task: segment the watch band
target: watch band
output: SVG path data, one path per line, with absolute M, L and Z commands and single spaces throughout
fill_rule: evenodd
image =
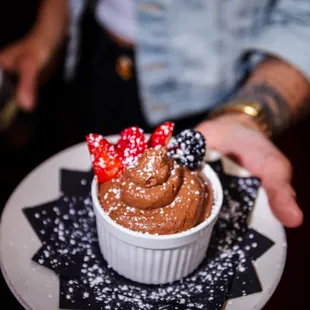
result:
M 213 110 L 210 114 L 210 118 L 214 118 L 224 114 L 233 113 L 237 113 L 246 115 L 250 117 L 258 126 L 263 133 L 270 138 L 273 134 L 272 129 L 272 123 L 271 123 L 268 111 L 263 107 L 267 106 L 260 101 L 264 99 L 257 100 L 253 99 L 243 99 L 239 98 L 241 99 L 236 99 L 229 102 L 225 105 Z
M 239 95 L 242 98 L 248 98 L 257 99 L 262 105 L 266 114 L 268 114 L 269 119 L 272 119 L 272 125 L 274 134 L 280 132 L 283 130 L 283 124 L 289 124 L 291 119 L 292 112 L 290 108 L 279 93 L 273 88 L 271 88 L 263 84 L 258 84 L 256 85 L 252 85 L 249 93 L 247 89 L 242 90 Z M 269 103 L 265 101 L 267 100 L 262 100 L 262 97 L 266 98 L 271 98 L 275 104 Z M 281 110 L 281 118 L 275 117 L 277 116 Z M 253 92 L 260 95 L 254 95 L 253 96 Z

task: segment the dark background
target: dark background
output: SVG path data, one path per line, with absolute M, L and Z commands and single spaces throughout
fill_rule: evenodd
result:
M 65 85 L 62 79 L 63 61 L 63 54 L 60 54 L 60 61 L 56 66 L 54 74 L 50 80 L 40 89 L 38 105 L 35 111 L 31 114 L 19 113 L 8 129 L 4 132 L 0 132 L 0 212 L 1 212 L 9 196 L 21 180 L 35 167 L 44 160 L 59 151 L 80 141 L 79 126 L 75 112 L 77 96 L 73 89 Z M 309 225 L 308 220 L 310 199 L 308 191 L 310 170 L 310 141 L 309 137 L 310 131 L 310 119 L 308 118 L 284 133 L 276 143 L 280 149 L 292 162 L 294 169 L 293 184 L 297 193 L 297 199 L 305 215 L 305 222 L 301 228 L 287 230 L 288 246 L 287 262 L 282 279 L 274 294 L 264 309 L 268 310 L 275 309 L 306 309 L 306 282 L 309 275 L 309 255 L 305 250 L 309 242 Z M 7 1 L 3 0 L 0 3 L 0 50 L 6 45 L 22 37 L 32 25 L 35 17 L 39 0 L 20 1 L 16 0 Z M 7 303 L 6 309 L 21 310 L 22 308 L 12 295 L 0 274 L 0 297 L 1 303 Z M 269 268 L 276 268 L 272 264 Z

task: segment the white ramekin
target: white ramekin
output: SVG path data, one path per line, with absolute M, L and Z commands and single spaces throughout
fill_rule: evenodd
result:
M 99 245 L 103 256 L 109 265 L 122 276 L 134 281 L 147 284 L 161 284 L 170 283 L 187 276 L 195 270 L 205 257 L 214 225 L 216 222 L 222 205 L 223 197 L 223 191 L 219 178 L 213 169 L 206 163 L 201 170 L 211 183 L 213 189 L 214 203 L 210 217 L 206 221 L 187 231 L 171 235 L 150 235 L 132 231 L 119 225 L 108 216 L 101 206 L 98 197 L 98 189 L 96 177 L 93 179 L 92 184 L 91 192 L 96 220 Z

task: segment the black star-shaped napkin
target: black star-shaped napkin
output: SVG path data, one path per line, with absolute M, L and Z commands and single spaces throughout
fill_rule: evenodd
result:
M 42 242 L 42 246 L 33 257 L 33 261 L 52 270 L 59 276 L 60 285 L 59 308 L 64 309 L 104 309 L 141 310 L 222 309 L 226 300 L 255 293 L 261 292 L 262 288 L 252 262 L 265 253 L 274 243 L 269 239 L 252 229 L 248 228 L 247 221 L 249 215 L 254 206 L 260 183 L 259 179 L 252 177 L 243 178 L 227 175 L 223 169 L 221 160 L 209 163 L 218 174 L 222 183 L 224 191 L 224 203 L 218 220 L 215 226 L 206 258 L 192 274 L 180 281 L 164 285 L 144 285 L 129 280 L 119 275 L 107 265 L 101 254 L 97 240 L 96 225 L 90 193 L 90 188 L 93 172 L 72 171 L 64 169 L 60 171 L 61 182 L 60 187 L 62 194 L 58 199 L 39 206 L 28 207 L 23 210 L 29 222 Z

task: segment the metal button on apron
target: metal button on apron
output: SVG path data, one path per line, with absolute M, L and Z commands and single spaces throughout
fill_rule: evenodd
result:
M 132 68 L 133 64 L 131 59 L 127 56 L 125 55 L 123 55 L 119 57 L 116 62 L 116 71 L 120 77 L 124 80 L 128 80 L 131 79 L 132 75 Z

